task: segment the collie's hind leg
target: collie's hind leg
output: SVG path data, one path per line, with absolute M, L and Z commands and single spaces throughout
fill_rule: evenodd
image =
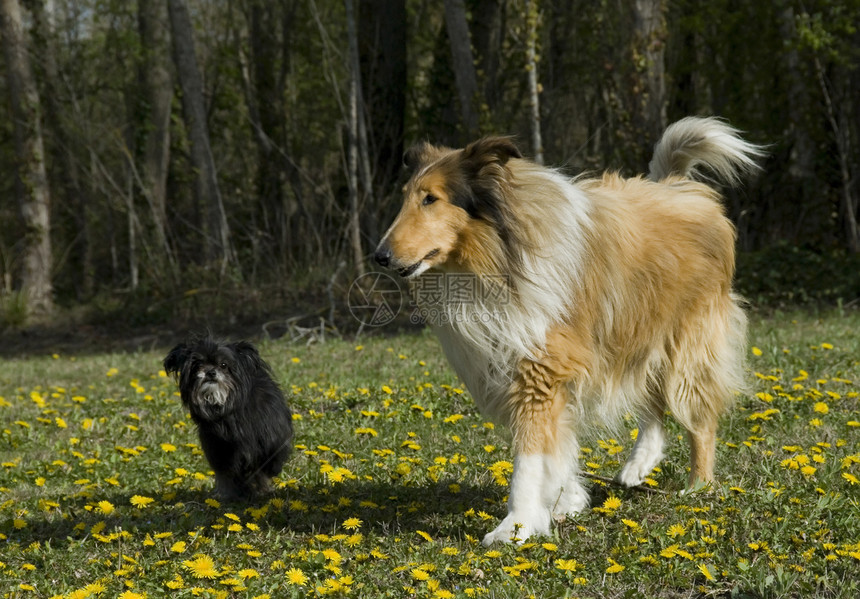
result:
M 638 435 L 630 456 L 616 477 L 617 482 L 627 487 L 639 486 L 664 457 L 665 435 L 663 423 L 663 401 L 655 398 L 640 417 Z
M 684 377 L 669 400 L 671 413 L 687 431 L 690 448 L 690 473 L 688 485 L 691 489 L 701 482 L 707 483 L 714 480 L 716 433 L 722 406 L 726 403 L 725 391 L 707 383 L 713 378 L 703 377 Z
M 732 403 L 735 392 L 744 389 L 744 349 L 746 341 L 746 317 L 734 296 L 729 296 L 703 315 L 699 328 L 691 329 L 678 345 L 674 367 L 666 381 L 666 398 L 671 412 L 688 433 L 691 461 L 689 484 L 691 488 L 700 483 L 708 483 L 714 480 L 716 436 L 720 416 Z
M 715 452 L 716 442 L 716 422 L 701 426 L 697 430 L 688 432 L 691 456 L 691 467 L 688 485 L 691 489 L 701 483 L 711 483 L 714 479 Z

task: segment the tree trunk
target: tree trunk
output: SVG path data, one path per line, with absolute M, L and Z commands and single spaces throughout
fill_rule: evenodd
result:
M 173 55 L 182 92 L 183 113 L 190 141 L 192 165 L 195 169 L 195 195 L 202 214 L 205 255 L 208 263 L 220 262 L 222 274 L 228 265 L 234 262 L 231 249 L 229 229 L 217 180 L 217 175 L 211 148 L 205 110 L 202 79 L 197 62 L 193 38 L 193 30 L 185 0 L 167 0 L 173 47 Z
M 479 134 L 479 127 L 478 106 L 480 106 L 478 85 L 465 9 L 464 0 L 445 0 L 445 21 L 451 49 L 453 66 L 460 105 L 462 125 L 466 136 L 470 140 Z
M 853 253 L 860 253 L 860 228 L 857 221 L 857 201 L 853 194 L 852 183 L 852 177 L 850 133 L 844 124 L 845 118 L 839 119 L 846 111 L 840 110 L 834 103 L 820 60 L 815 56 L 814 63 L 816 73 L 825 103 L 826 115 L 834 136 L 838 153 L 839 170 L 842 184 L 839 206 L 839 212 L 842 220 L 844 238 L 849 251 Z
M 632 114 L 633 138 L 644 141 L 640 146 L 641 156 L 637 156 L 637 162 L 646 161 L 652 147 L 658 140 L 666 126 L 667 117 L 665 83 L 665 49 L 667 33 L 665 0 L 634 0 L 633 5 L 634 27 L 633 32 L 632 55 L 634 72 L 632 77 L 630 93 Z
M 381 200 L 392 192 L 392 187 L 400 172 L 403 154 L 407 80 L 407 17 L 405 0 L 362 0 L 357 6 L 359 14 L 358 36 L 361 59 L 362 96 L 368 122 L 368 144 L 374 176 L 369 196 Z M 364 210 L 365 215 L 374 214 L 376 210 Z M 372 238 L 378 237 L 373 231 L 367 231 Z M 376 226 L 365 219 L 365 225 Z
M 527 64 L 530 116 L 530 123 L 533 157 L 538 164 L 544 164 L 540 113 L 539 90 L 537 77 L 538 65 L 536 53 L 536 45 L 538 34 L 538 9 L 536 0 L 526 0 L 525 4 L 527 27 L 526 34 L 527 54 L 526 58 Z
M 143 158 L 142 165 L 143 193 L 149 205 L 156 242 L 166 266 L 175 274 L 176 266 L 169 240 L 166 201 L 166 194 L 170 155 L 170 126 L 173 83 L 168 67 L 169 57 L 167 15 L 163 0 L 138 0 L 138 23 L 143 55 L 140 80 L 144 99 L 146 103 L 146 119 L 143 129 Z
M 349 54 L 350 77 L 349 88 L 348 164 L 348 177 L 350 213 L 350 243 L 352 251 L 354 268 L 357 277 L 366 273 L 361 237 L 359 192 L 358 175 L 360 156 L 359 142 L 360 138 L 360 93 L 361 89 L 360 70 L 360 63 L 353 0 L 345 0 Z
M 277 19 L 277 5 L 269 0 L 250 0 L 249 12 L 252 88 L 254 108 L 252 112 L 256 133 L 258 161 L 257 191 L 263 212 L 262 224 L 271 244 L 271 250 L 283 257 L 290 249 L 290 230 L 288 222 L 288 213 L 282 186 L 281 158 L 278 154 L 285 137 L 284 130 L 286 118 L 283 99 L 282 78 L 278 77 L 277 64 L 280 43 L 277 32 L 283 24 Z
M 471 36 L 479 70 L 478 77 L 482 84 L 483 96 L 487 103 L 490 113 L 494 114 L 499 98 L 498 74 L 500 66 L 500 58 L 503 54 L 502 42 L 504 38 L 502 12 L 503 0 L 478 0 L 473 9 L 473 14 L 480 17 L 473 20 Z
M 49 183 L 55 191 L 54 205 L 62 207 L 64 216 L 70 216 L 73 232 L 70 247 L 70 262 L 73 266 L 76 294 L 78 301 L 85 301 L 92 297 L 95 284 L 90 220 L 89 213 L 91 202 L 90 190 L 82 181 L 82 169 L 73 135 L 69 130 L 68 117 L 64 118 L 65 108 L 60 99 L 62 86 L 57 58 L 59 54 L 56 26 L 56 4 L 49 0 L 36 0 L 29 3 L 33 18 L 35 49 L 38 54 L 41 67 L 42 91 L 41 97 L 44 101 L 47 152 L 51 159 L 48 165 Z M 55 223 L 58 216 L 55 208 Z
M 43 314 L 51 312 L 53 308 L 51 275 L 52 263 L 50 232 L 50 192 L 45 168 L 39 97 L 31 68 L 23 30 L 21 10 L 18 0 L 0 0 L 0 29 L 7 66 L 7 78 L 11 101 L 17 159 L 16 178 L 16 190 L 24 223 L 21 289 L 25 296 L 29 314 Z

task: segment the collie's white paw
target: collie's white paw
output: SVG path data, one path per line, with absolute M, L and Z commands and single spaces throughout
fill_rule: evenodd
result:
M 536 519 L 533 513 L 530 522 L 528 516 L 524 515 L 510 514 L 504 518 L 497 528 L 485 535 L 482 541 L 483 546 L 491 546 L 494 542 L 523 544 L 530 537 L 536 535 L 548 535 L 550 531 L 550 520 L 548 512 Z
M 634 451 L 615 478 L 616 482 L 626 487 L 633 487 L 641 485 L 663 458 L 662 451 L 656 451 L 649 453 L 646 451 Z
M 635 487 L 641 485 L 652 469 L 646 470 L 642 467 L 636 467 L 639 465 L 628 462 L 616 476 L 615 481 L 626 488 Z
M 577 483 L 563 490 L 554 505 L 552 511 L 552 517 L 558 521 L 562 521 L 568 517 L 574 516 L 585 510 L 590 505 L 590 498 L 587 491 Z

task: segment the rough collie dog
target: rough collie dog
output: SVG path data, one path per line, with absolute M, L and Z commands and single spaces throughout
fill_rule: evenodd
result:
M 735 229 L 722 208 L 718 190 L 690 178 L 700 166 L 730 184 L 757 168 L 755 160 L 763 151 L 739 138 L 738 131 L 715 118 L 686 118 L 669 127 L 655 148 L 648 178 L 624 178 L 612 173 L 596 179 L 573 179 L 523 158 L 509 138 L 488 137 L 457 150 L 423 143 L 407 151 L 404 160 L 412 175 L 404 187 L 403 207 L 377 247 L 375 260 L 416 284 L 432 276 L 434 294 L 415 294 L 420 307 L 429 303 L 444 318 L 429 319 L 452 366 L 463 380 L 484 415 L 510 428 L 515 461 L 505 519 L 483 539 L 485 545 L 549 533 L 552 520 L 582 511 L 589 503 L 577 467 L 580 433 L 596 425 L 618 422 L 628 412 L 639 416 L 639 432 L 632 452 L 616 479 L 625 486 L 638 486 L 662 458 L 665 439 L 663 416 L 668 409 L 688 432 L 691 454 L 690 485 L 713 480 L 717 421 L 742 385 L 746 317 L 733 291 Z M 462 277 L 472 278 L 471 293 L 463 295 Z M 498 293 L 499 280 L 504 282 L 506 293 Z M 450 281 L 460 281 L 454 294 Z

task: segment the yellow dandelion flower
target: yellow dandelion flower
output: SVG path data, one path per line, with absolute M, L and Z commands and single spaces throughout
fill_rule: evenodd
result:
M 107 515 L 113 512 L 115 508 L 111 502 L 104 500 L 97 503 L 98 509 L 102 514 Z
M 118 596 L 118 599 L 145 599 L 147 594 L 143 593 L 137 593 L 127 590 Z
M 699 571 L 703 574 L 708 581 L 714 581 L 715 579 L 713 575 L 706 564 L 699 564 L 698 567 Z
M 248 579 L 256 577 L 259 577 L 259 573 L 253 569 L 246 568 L 238 571 L 237 574 L 240 578 L 244 579 Z
M 430 578 L 430 574 L 423 570 L 419 569 L 413 569 L 411 572 L 412 577 L 417 580 L 421 581 L 425 581 Z
M 619 564 L 614 560 L 610 558 L 606 558 L 610 565 L 605 571 L 610 574 L 618 573 L 624 570 L 625 566 Z
M 560 570 L 565 571 L 573 572 L 580 568 L 580 564 L 574 559 L 556 559 L 554 562 L 556 568 Z
M 199 554 L 192 560 L 187 560 L 183 562 L 184 567 L 189 570 L 194 577 L 199 579 L 204 578 L 217 578 L 219 575 L 212 558 L 204 554 Z
M 308 583 L 308 578 L 301 569 L 296 568 L 292 568 L 285 573 L 287 584 L 292 585 L 303 586 Z
M 605 500 L 602 507 L 606 510 L 614 511 L 621 507 L 622 503 L 621 499 L 615 496 L 611 496 Z
M 672 524 L 667 531 L 667 536 L 673 537 L 682 536 L 686 533 L 686 528 L 679 524 Z
M 423 531 L 419 530 L 416 530 L 416 534 L 417 534 L 427 541 L 429 542 L 433 542 L 433 538 L 427 533 Z
M 171 546 L 170 551 L 176 553 L 182 553 L 186 551 L 186 543 L 183 541 L 178 541 Z
M 154 499 L 149 497 L 139 495 L 135 495 L 130 498 L 130 503 L 134 506 L 138 508 L 144 508 L 155 501 Z
M 852 474 L 847 472 L 843 472 L 842 477 L 852 485 L 854 485 L 860 483 L 860 481 L 856 476 Z
M 363 522 L 359 519 L 355 517 L 351 517 L 344 521 L 342 525 L 344 529 L 351 530 L 357 530 L 362 526 Z
M 762 356 L 763 353 L 761 349 L 757 347 L 753 346 L 751 349 L 752 354 L 757 357 Z
M 172 452 L 176 451 L 176 446 L 172 444 L 168 443 L 162 443 L 160 446 L 163 451 L 166 452 Z

